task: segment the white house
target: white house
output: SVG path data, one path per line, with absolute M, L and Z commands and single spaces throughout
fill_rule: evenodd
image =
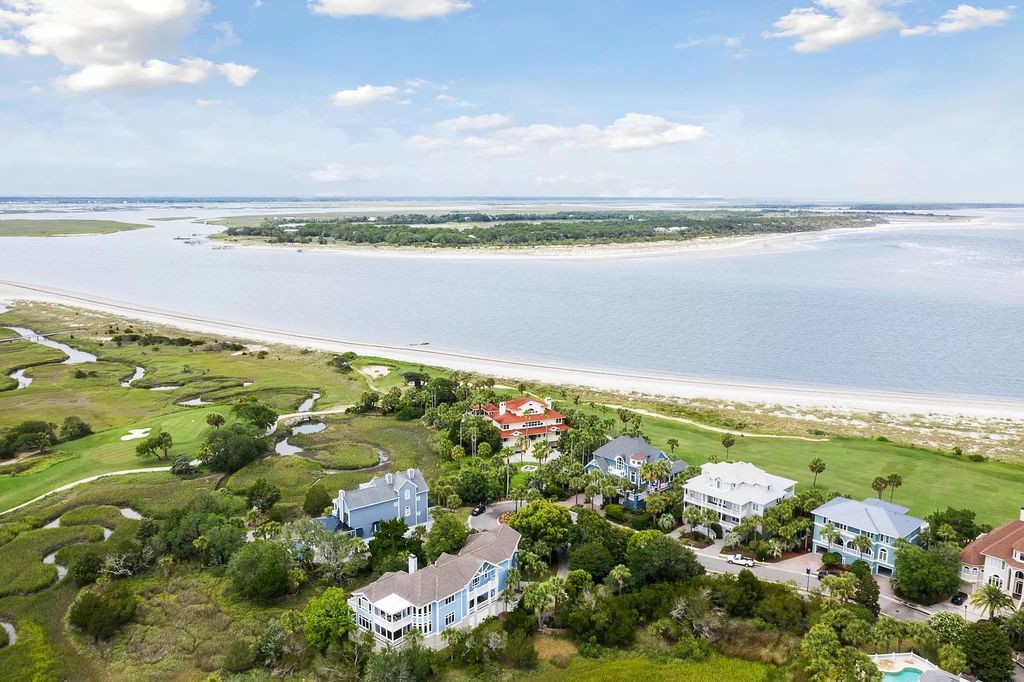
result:
M 409 630 L 415 628 L 423 634 L 425 645 L 437 648 L 443 646 L 440 634 L 451 627 L 470 628 L 478 626 L 485 618 L 503 613 L 500 596 L 506 586 L 508 570 L 515 566 L 520 533 L 502 523 L 497 530 L 470 535 L 465 546 L 458 555 L 442 554 L 433 565 L 417 570 L 417 558 L 410 554 L 408 571 L 388 572 L 372 583 L 354 591 L 348 601 L 354 612 L 357 628 L 372 633 L 378 645 L 398 646 L 403 643 Z
M 1015 608 L 1021 608 L 1024 597 L 1024 508 L 1022 506 L 1019 519 L 1004 524 L 966 545 L 961 554 L 960 576 L 968 592 L 973 593 L 979 585 L 986 583 L 994 584 L 1013 598 Z
M 772 475 L 749 463 L 743 462 L 705 464 L 701 466 L 701 473 L 684 484 L 684 507 L 694 506 L 711 509 L 719 513 L 720 523 L 725 531 L 730 530 L 752 515 L 763 515 L 766 510 L 786 498 L 792 497 L 795 493 L 796 481 Z

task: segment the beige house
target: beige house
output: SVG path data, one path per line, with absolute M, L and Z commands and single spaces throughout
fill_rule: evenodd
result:
M 1024 594 L 1024 508 L 1022 506 L 1019 519 L 1007 523 L 979 537 L 970 543 L 962 550 L 960 573 L 961 580 L 966 586 L 965 592 L 973 593 L 979 585 L 986 583 L 994 584 L 1012 597 L 1015 603 L 1015 608 L 1020 608 Z

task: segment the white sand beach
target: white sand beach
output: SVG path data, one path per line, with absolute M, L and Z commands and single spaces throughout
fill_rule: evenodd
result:
M 495 377 L 536 381 L 565 386 L 580 386 L 623 393 L 678 398 L 709 398 L 736 402 L 815 407 L 862 411 L 928 415 L 957 415 L 975 418 L 1024 419 L 1024 402 L 977 397 L 892 392 L 818 386 L 774 384 L 609 369 L 578 367 L 508 358 L 496 358 L 432 346 L 411 346 L 368 343 L 219 320 L 33 285 L 0 280 L 0 301 L 32 300 L 65 304 L 202 333 L 228 336 L 252 342 L 290 345 L 332 352 L 352 351 L 360 354 L 481 373 Z

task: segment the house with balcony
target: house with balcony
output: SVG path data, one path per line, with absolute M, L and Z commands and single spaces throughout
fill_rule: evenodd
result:
M 964 547 L 961 554 L 960 576 L 965 592 L 972 593 L 981 585 L 987 583 L 995 585 L 1001 589 L 1013 599 L 1015 609 L 1021 609 L 1024 598 L 1024 506 L 1020 512 L 1019 519 L 1008 522 L 979 537 Z
M 510 448 L 514 447 L 518 438 L 523 437 L 530 443 L 542 440 L 555 444 L 563 432 L 569 429 L 562 414 L 554 409 L 551 397 L 541 400 L 530 397 L 518 399 L 500 402 L 496 405 L 492 403 L 477 406 L 471 410 L 471 414 L 489 419 L 501 433 L 502 446 Z
M 844 564 L 848 565 L 857 560 L 864 560 L 871 568 L 872 573 L 891 576 L 894 571 L 896 541 L 901 539 L 916 545 L 920 535 L 927 527 L 927 522 L 907 514 L 908 508 L 879 499 L 869 498 L 859 501 L 837 496 L 813 510 L 813 546 L 815 551 L 823 554 L 830 551 L 839 554 Z M 828 526 L 835 530 L 835 537 L 830 538 L 822 534 Z M 862 535 L 868 541 L 857 541 Z
M 585 471 L 599 470 L 604 473 L 626 479 L 636 488 L 626 491 L 620 497 L 620 501 L 628 508 L 635 511 L 640 511 L 646 508 L 645 500 L 648 493 L 664 491 L 673 479 L 687 469 L 688 465 L 682 460 L 672 460 L 664 451 L 653 448 L 644 438 L 622 435 L 610 441 L 596 450 L 590 462 L 584 467 Z M 659 461 L 665 462 L 669 468 L 669 477 L 659 481 L 644 481 L 641 476 L 641 466 Z
M 315 519 L 331 532 L 344 532 L 368 541 L 379 530 L 381 522 L 401 518 L 411 528 L 429 523 L 428 494 L 429 489 L 421 471 L 413 467 L 404 471 L 379 476 L 353 490 L 341 490 L 333 501 L 331 514 Z
M 515 566 L 520 534 L 509 526 L 502 524 L 495 530 L 471 535 L 458 555 L 442 554 L 433 565 L 417 570 L 417 558 L 410 554 L 408 571 L 388 572 L 372 583 L 354 591 L 348 601 L 353 610 L 357 628 L 372 633 L 378 646 L 400 646 L 412 628 L 420 631 L 427 646 L 442 648 L 441 633 L 450 628 L 473 628 L 489 617 L 505 612 L 500 596 L 506 587 L 508 571 Z
M 773 475 L 749 463 L 744 462 L 704 463 L 700 474 L 684 483 L 684 506 L 711 509 L 718 513 L 723 531 L 729 531 L 751 516 L 763 516 L 766 510 L 774 506 L 784 499 L 794 496 L 796 481 Z

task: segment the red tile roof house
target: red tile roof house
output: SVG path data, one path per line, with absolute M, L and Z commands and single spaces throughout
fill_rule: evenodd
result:
M 986 583 L 995 584 L 1013 598 L 1015 608 L 1021 608 L 1024 592 L 1024 508 L 1022 506 L 1019 519 L 1004 524 L 986 534 L 981 535 L 962 550 L 960 574 L 961 580 L 966 584 L 968 592 L 974 592 L 979 585 Z
M 546 397 L 543 401 L 533 398 L 528 397 L 507 401 L 503 401 L 496 405 L 492 403 L 475 407 L 472 414 L 489 418 L 501 432 L 502 444 L 506 447 L 513 447 L 518 437 L 522 436 L 531 442 L 545 440 L 550 443 L 557 442 L 562 432 L 567 431 L 570 427 L 564 423 L 564 416 L 553 408 L 551 399 Z

